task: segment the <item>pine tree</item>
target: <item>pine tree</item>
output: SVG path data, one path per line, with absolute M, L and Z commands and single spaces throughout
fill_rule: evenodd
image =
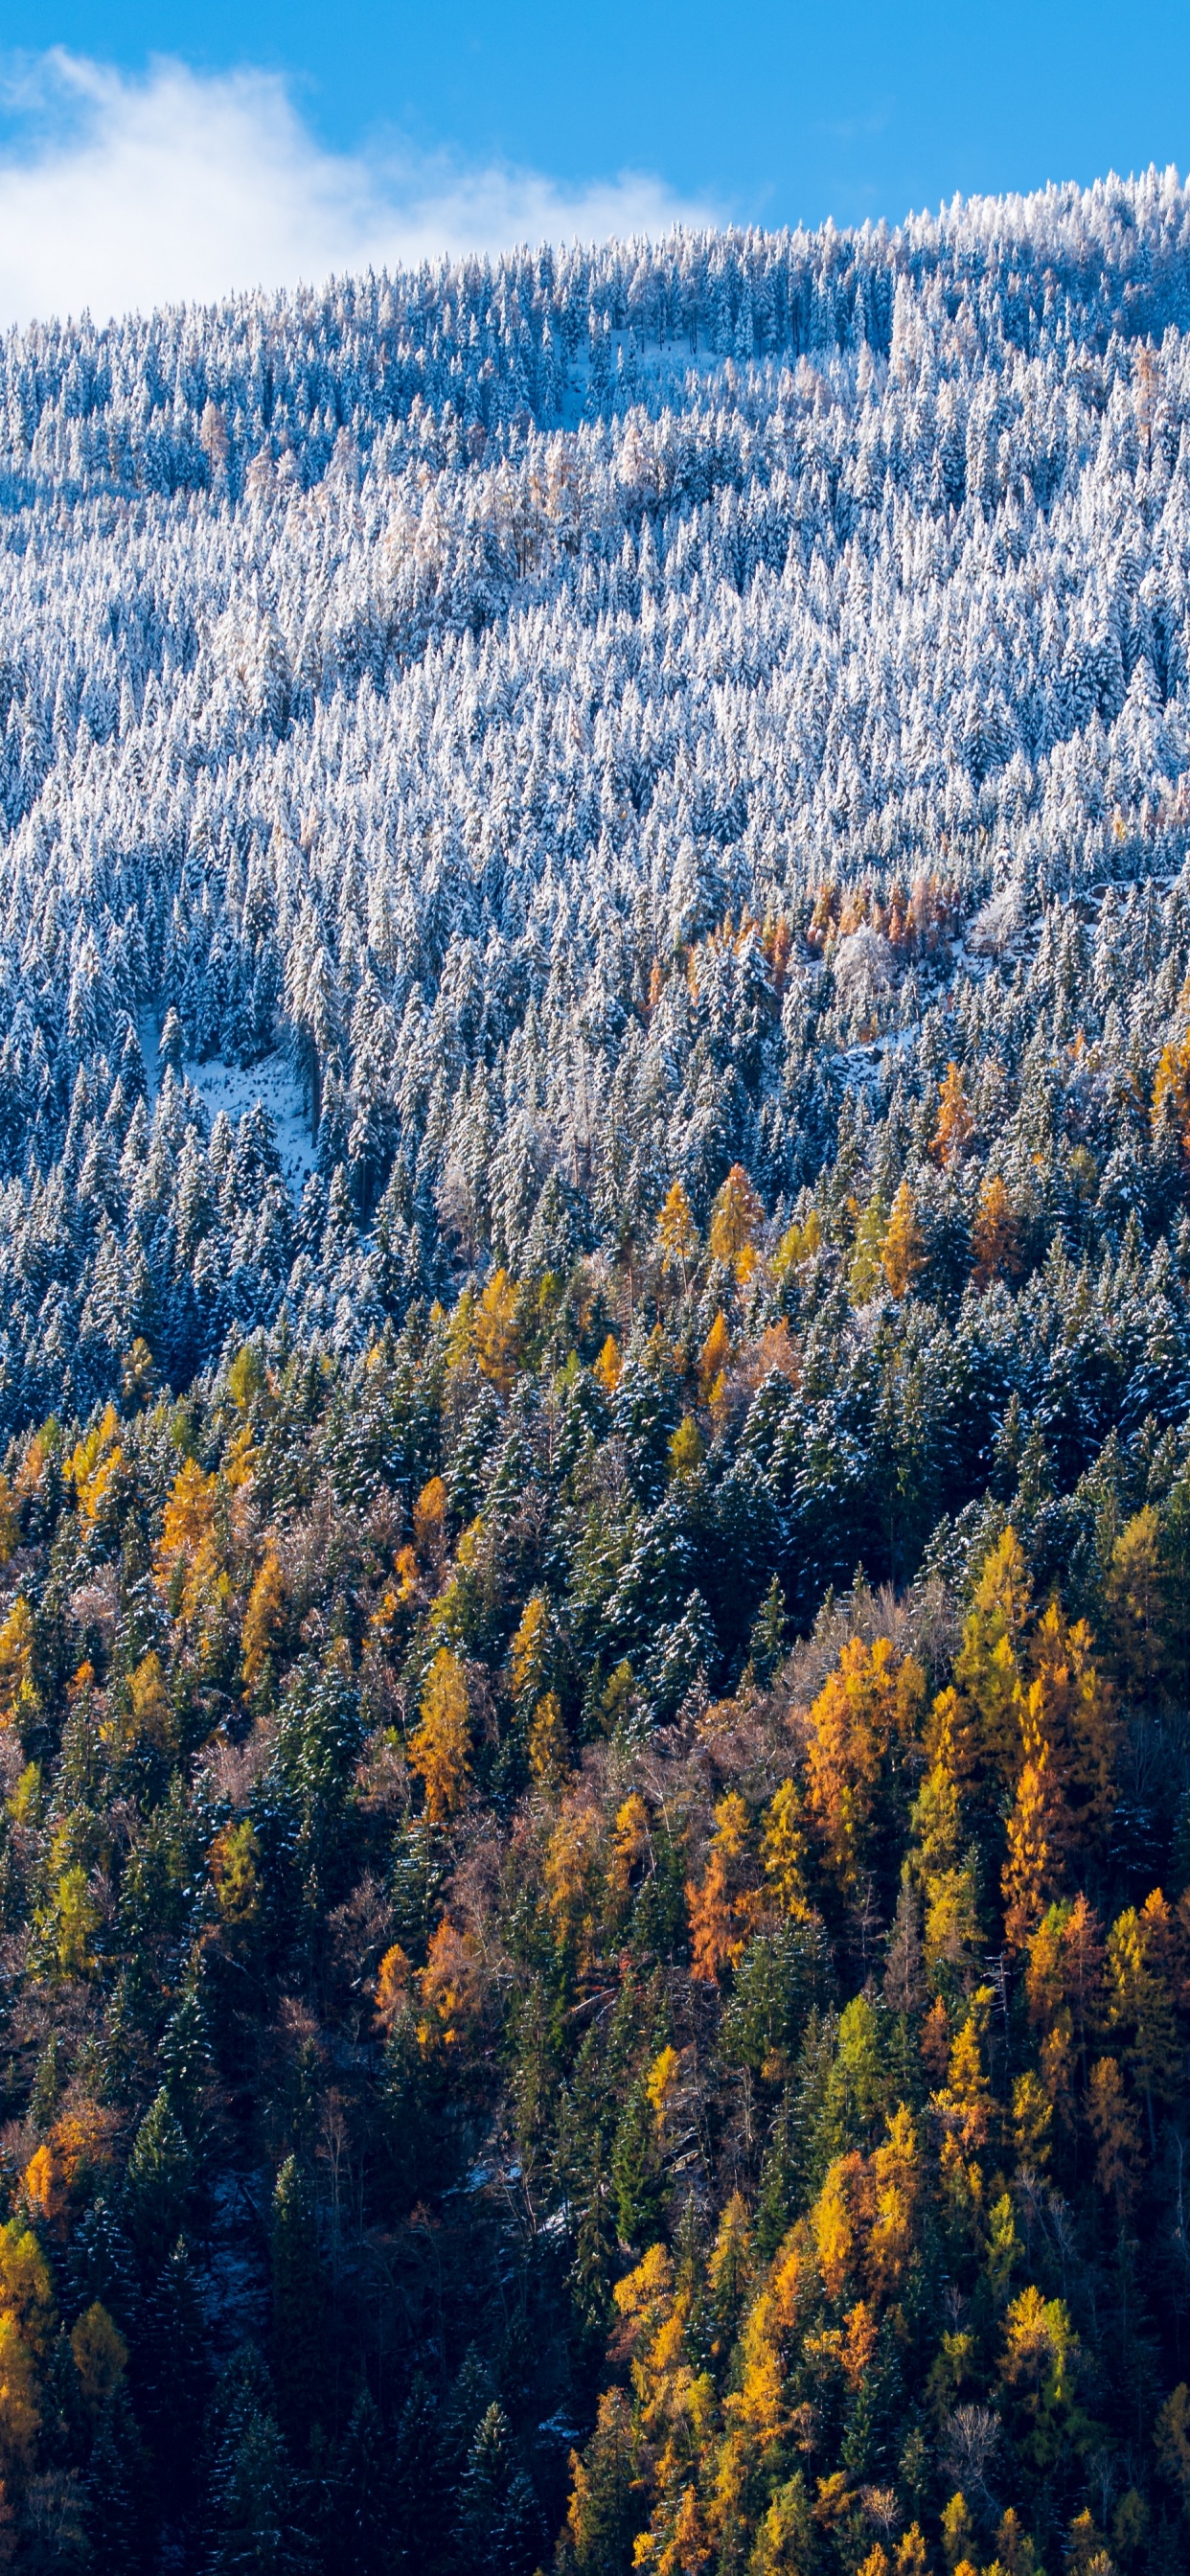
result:
M 281 2166 L 274 2186 L 271 2241 L 272 2311 L 271 2343 L 273 2378 L 281 2421 L 288 2435 L 299 2445 L 306 2439 L 325 2399 L 323 2339 L 326 2331 L 327 2291 L 319 2245 L 316 2214 L 307 2180 L 292 2154 Z
M 119 2391 L 106 2401 L 94 2434 L 88 2468 L 84 2511 L 91 2562 L 99 2576 L 121 2576 L 121 2571 L 134 2571 L 147 2562 L 144 2505 L 147 2462 L 124 2391 Z
M 196 2268 L 183 2238 L 176 2241 L 146 2297 L 131 2348 L 131 2377 L 138 2416 L 159 2468 L 161 2491 L 170 2498 L 173 2512 L 187 2505 L 198 2464 L 193 2435 L 208 2384 L 206 2337 Z
M 325 2553 L 329 2568 L 343 2570 L 343 2576 L 387 2576 L 392 2554 L 393 2498 L 392 2460 L 381 2417 L 366 2386 L 359 2393 L 338 2451 L 329 2489 L 330 2507 Z
M 125 2198 L 129 2230 L 144 2265 L 154 2274 L 165 2259 L 186 2217 L 192 2180 L 192 2161 L 186 2138 L 170 2102 L 166 2088 L 161 2089 L 138 2129 L 128 2162 Z
M 543 2519 L 529 2480 L 512 2455 L 508 2423 L 498 2403 L 491 2404 L 477 2428 L 461 2482 L 456 2527 L 456 2549 L 462 2566 L 489 2565 L 500 2576 L 528 2576 L 538 2559 L 544 2535 Z

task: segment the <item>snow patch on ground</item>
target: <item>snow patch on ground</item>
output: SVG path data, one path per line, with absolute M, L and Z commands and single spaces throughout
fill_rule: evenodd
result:
M 271 1121 L 285 1182 L 295 1209 L 299 1207 L 305 1182 L 316 1166 L 315 1151 L 300 1084 L 285 1056 L 277 1050 L 244 1070 L 215 1057 L 203 1062 L 185 1061 L 183 1076 L 201 1099 L 211 1124 L 222 1110 L 235 1126 L 259 1099 Z M 145 1065 L 150 1115 L 160 1088 L 161 1064 L 159 1054 L 161 1017 L 151 1006 L 137 1013 L 137 1033 Z
M 300 1202 L 305 1183 L 315 1166 L 315 1152 L 300 1084 L 285 1056 L 275 1052 L 245 1069 L 213 1058 L 204 1063 L 186 1063 L 185 1077 L 200 1096 L 212 1122 L 222 1110 L 234 1124 L 260 1100 L 272 1124 L 285 1181 L 295 1208 Z

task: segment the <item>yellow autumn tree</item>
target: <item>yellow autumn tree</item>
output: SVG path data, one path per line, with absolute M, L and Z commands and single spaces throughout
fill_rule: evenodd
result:
M 993 2112 L 993 2092 L 983 2061 L 981 2030 L 991 1998 L 989 1988 L 978 1988 L 965 2017 L 951 2043 L 945 2083 L 932 2097 L 932 2107 L 942 2123 L 944 2133 L 941 2167 L 944 2184 L 956 2175 L 964 2161 L 977 2154 L 988 2142 Z
M 13 1724 L 22 1695 L 30 1689 L 34 1635 L 32 1611 L 25 1595 L 19 1595 L 0 1628 L 0 1723 L 8 1727 Z
M 1040 2038 L 1040 2079 L 1050 2102 L 1068 2129 L 1074 2126 L 1074 2087 L 1076 2056 L 1085 2061 L 1088 2030 L 1100 2012 L 1104 1947 L 1099 1920 L 1082 1890 L 1073 1900 L 1050 1904 L 1029 1938 L 1025 1985 L 1030 2019 Z
M 1131 1696 L 1146 1698 L 1160 1679 L 1165 1663 L 1167 1598 L 1159 1515 L 1150 1503 L 1130 1518 L 1115 1540 L 1103 1590 L 1115 1676 L 1121 1688 Z
M 162 1751 L 176 1751 L 177 1731 L 173 1706 L 160 1655 L 152 1648 L 140 1661 L 128 1679 L 129 1706 L 127 1734 L 131 1744 L 149 1744 Z
M 510 1676 L 513 1698 L 519 1704 L 537 1698 L 543 1688 L 549 1644 L 549 1615 L 545 1598 L 535 1591 L 526 1603 L 510 1646 Z
M 1021 1759 L 1022 1686 L 1019 1656 L 1030 1608 L 1030 1585 L 1023 1552 L 1016 1532 L 1009 1526 L 988 1554 L 977 1583 L 954 1669 L 955 1687 L 966 1706 L 973 1712 L 979 1760 L 1006 1785 L 1012 1784 Z
M 216 1504 L 216 1477 L 203 1472 L 195 1459 L 187 1459 L 175 1480 L 165 1507 L 162 1534 L 154 1552 L 154 1577 L 159 1589 L 170 1594 L 176 1578 L 182 1577 L 178 1605 L 184 1618 L 193 1617 L 206 1584 L 215 1576 L 218 1564 L 215 1526 Z
M 701 1463 L 704 1453 L 704 1443 L 693 1416 L 686 1413 L 672 1435 L 668 1445 L 672 1473 L 679 1480 L 692 1475 Z
M 254 1692 L 266 1678 L 283 1629 L 285 1601 L 285 1587 L 280 1558 L 275 1544 L 270 1540 L 266 1545 L 262 1560 L 252 1585 L 244 1618 L 241 1641 L 242 1655 L 241 1670 L 246 1692 Z
M 1179 1040 L 1170 1040 L 1163 1049 L 1156 1072 L 1152 1098 L 1152 1128 L 1156 1135 L 1166 1117 L 1172 1120 L 1186 1150 L 1190 1153 L 1190 1028 Z
M 761 1857 L 766 1889 L 784 1915 L 792 1919 L 804 1917 L 808 1911 L 804 1877 L 807 1847 L 803 1800 L 795 1780 L 788 1778 L 778 1788 L 764 1814 L 761 1833 Z
M 1023 1950 L 1045 1914 L 1058 1872 L 1054 1821 L 1056 1808 L 1048 1745 L 1041 1742 L 1022 1766 L 1006 1828 L 1007 1856 L 1002 1873 L 1005 1939 L 1012 1948 Z
M 869 2165 L 873 2201 L 868 2236 L 866 2261 L 870 2285 L 883 2297 L 895 2297 L 901 2286 L 912 2254 L 915 2220 L 924 2181 L 919 2137 L 910 2107 L 902 2102 L 886 2119 L 886 2140 L 873 2151 Z
M 1115 1759 L 1119 1729 L 1111 1691 L 1093 1655 L 1089 1628 L 1083 1620 L 1068 1624 L 1056 1600 L 1049 1602 L 1028 1643 L 1033 1672 L 1020 1713 L 1021 1746 L 1027 1760 L 1035 1760 L 1042 1745 L 1048 1749 L 1052 1803 L 1049 1829 L 1055 1854 L 1062 1863 L 1103 1839 L 1116 1803 Z
M 764 1220 L 763 1206 L 744 1168 L 736 1163 L 731 1168 L 713 1203 L 709 1239 L 712 1258 L 738 1271 L 741 1263 L 754 1251 Z
M 633 2551 L 634 2567 L 663 2576 L 700 2576 L 712 2557 L 712 2539 L 698 2474 L 703 2457 L 710 2452 L 717 2411 L 713 2380 L 686 2345 L 695 2285 L 686 2275 L 678 2275 L 666 2249 L 660 2243 L 651 2248 L 633 2272 L 616 2284 L 613 2295 L 620 2322 L 618 2340 L 630 2363 L 634 2421 L 640 2445 L 641 2502 L 648 2515 L 647 2527 L 639 2529 Z
M 52 1886 L 47 1922 L 59 1975 L 70 1978 L 87 1978 L 94 1974 L 97 1964 L 93 1943 L 102 1918 L 94 1890 L 81 1863 L 75 1862 L 61 1872 Z
M 412 1517 L 415 1538 L 419 1548 L 432 1554 L 440 1550 L 443 1540 L 447 1506 L 446 1482 L 438 1474 L 429 1480 L 419 1493 L 414 1504 Z
M 924 1264 L 924 1248 L 914 1200 L 907 1179 L 902 1179 L 894 1199 L 882 1247 L 883 1268 L 892 1295 L 899 1299 L 906 1295 Z
M 928 1982 L 949 1987 L 963 1983 L 965 1967 L 979 1938 L 977 1872 L 965 1829 L 966 1796 L 977 1770 L 978 1754 L 971 1711 L 952 1686 L 935 1696 L 925 1730 L 924 1751 L 928 1767 L 911 1815 L 916 1844 L 909 1861 L 910 1875 L 918 1881 L 924 1901 L 924 1948 Z
M 460 1659 L 445 1645 L 438 1650 L 431 1665 L 420 1702 L 420 1722 L 408 1745 L 409 1766 L 424 1784 L 427 1817 L 438 1825 L 459 1807 L 469 1774 L 470 1737 L 468 1691 Z
M 30 2469 L 40 2425 L 40 2373 L 49 2356 L 56 2319 L 49 2267 L 35 2234 L 17 2218 L 0 2228 L 0 2471 L 7 2484 Z
M 665 1267 L 680 1271 L 684 1292 L 687 1286 L 690 1266 L 697 1258 L 699 1246 L 698 1230 L 681 1179 L 674 1179 L 658 1216 L 657 1227 L 658 1244 Z
M 1006 2318 L 1002 2372 L 1004 2383 L 1013 2391 L 1031 2425 L 1024 2447 L 1040 2467 L 1048 2465 L 1059 2455 L 1065 2427 L 1074 2405 L 1073 2375 L 1078 2352 L 1078 2338 L 1064 2302 L 1057 2298 L 1046 2300 L 1032 2284 L 1010 2303 Z
M 70 2345 L 84 2403 L 90 2413 L 98 2413 L 113 2396 L 123 2380 L 127 2364 L 127 2345 L 102 2302 L 95 2300 L 82 2312 L 71 2330 Z
M 560 1702 L 556 1693 L 552 1690 L 545 1693 L 534 1708 L 529 1728 L 528 1749 L 530 1773 L 538 1786 L 545 1788 L 557 1785 L 569 1767 L 569 1748 Z
M 615 1815 L 607 1874 L 608 1891 L 618 1910 L 631 1893 L 636 1872 L 652 1853 L 649 1811 L 639 1792 L 634 1791 L 622 1802 Z
M 853 1306 L 862 1306 L 874 1295 L 886 1276 L 883 1255 L 886 1232 L 886 1210 L 879 1193 L 874 1193 L 858 1216 L 848 1272 L 848 1290 Z
M 914 1657 L 899 1658 L 890 1640 L 878 1637 L 869 1648 L 857 1637 L 849 1641 L 808 1714 L 806 1763 L 807 1807 L 822 1843 L 827 1864 L 841 1889 L 853 1886 L 858 1876 L 882 1770 L 894 1740 L 909 1742 L 924 1698 L 924 1676 Z
M 817 1211 L 811 1207 L 804 1222 L 795 1220 L 782 1237 L 772 1258 L 771 1266 L 775 1279 L 782 1280 L 811 1260 L 822 1246 L 822 1230 Z
M 85 1525 L 93 1524 L 99 1514 L 104 1496 L 122 1460 L 119 1417 L 109 1402 L 100 1420 L 76 1447 L 66 1465 L 65 1476 L 74 1486 L 78 1500 L 80 1517 Z
M 1146 2106 L 1151 2143 L 1155 2144 L 1154 2101 L 1170 2103 L 1176 2096 L 1181 2079 L 1183 2058 L 1176 2003 L 1184 1979 L 1180 1927 L 1160 1888 L 1151 1892 L 1142 1908 L 1126 1907 L 1111 1925 L 1103 1957 L 1107 2027 Z
M 472 1320 L 473 1345 L 480 1371 L 503 1394 L 509 1393 L 516 1370 L 518 1345 L 516 1317 L 518 1291 L 501 1266 L 489 1281 L 475 1305 Z
M 245 1417 L 266 1386 L 267 1378 L 264 1360 L 258 1348 L 253 1343 L 244 1343 L 233 1359 L 228 1370 L 227 1387 L 228 1394 L 240 1415 Z
M 222 1922 L 233 1932 L 248 1929 L 255 1921 L 260 1907 L 260 1844 L 250 1819 L 244 1818 L 236 1823 L 225 1826 L 215 1838 L 208 1853 L 208 1869 L 214 1886 Z

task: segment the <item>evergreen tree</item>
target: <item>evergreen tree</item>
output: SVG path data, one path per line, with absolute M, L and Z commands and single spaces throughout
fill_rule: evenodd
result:
M 319 2246 L 316 2213 L 306 2177 L 292 2154 L 279 2169 L 273 2193 L 271 2256 L 273 2375 L 282 2422 L 295 2442 L 304 2439 L 320 2411 L 325 2389 L 326 2282 Z

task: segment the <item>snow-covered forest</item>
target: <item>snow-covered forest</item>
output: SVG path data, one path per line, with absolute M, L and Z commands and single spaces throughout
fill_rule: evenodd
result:
M 3 1419 L 10 1428 L 113 1391 L 133 1331 L 176 1386 L 284 1304 L 295 1332 L 358 1348 L 380 1320 L 502 1262 L 520 1274 L 647 1230 L 675 1174 L 700 1217 L 733 1160 L 747 1166 L 778 1226 L 835 1151 L 839 1118 L 881 1121 L 895 1163 L 948 1055 L 1043 1085 L 1061 1133 L 1151 1077 L 1186 975 L 1187 568 L 1190 554 L 1189 208 L 1173 180 L 977 206 L 899 234 L 730 235 L 512 259 L 124 324 L 11 334 L 0 353 L 0 899 Z M 1099 1255 L 1153 1196 L 1142 1137 L 1124 1120 L 1066 1230 Z M 1077 1023 L 1097 1070 L 1068 1059 Z
M 723 234 L 515 256 L 123 323 L 35 328 L 0 345 L 0 2564 L 44 2576 L 1032 2576 L 1180 2576 L 1190 2541 L 1190 822 L 1190 191 L 1154 173 L 852 234 Z

